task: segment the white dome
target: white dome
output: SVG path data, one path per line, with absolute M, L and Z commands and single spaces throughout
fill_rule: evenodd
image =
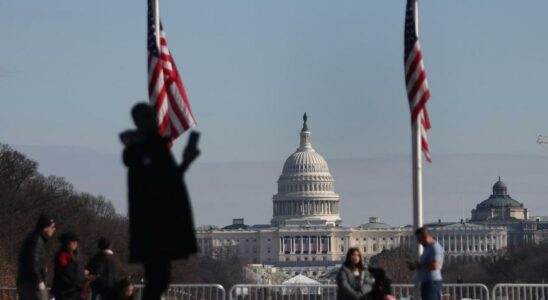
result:
M 298 173 L 308 173 L 329 172 L 327 163 L 323 157 L 318 153 L 312 149 L 307 149 L 302 151 L 297 151 L 287 158 L 284 165 L 282 175 L 288 175 Z
M 331 225 L 336 226 L 340 224 L 341 220 L 339 216 L 339 197 L 334 190 L 334 179 L 330 173 L 326 160 L 312 148 L 310 137 L 311 133 L 306 124 L 307 119 L 305 114 L 303 127 L 300 133 L 300 145 L 295 152 L 288 157 L 284 164 L 282 173 L 278 181 L 278 193 L 273 196 L 273 215 L 272 224 L 277 226 L 290 225 Z

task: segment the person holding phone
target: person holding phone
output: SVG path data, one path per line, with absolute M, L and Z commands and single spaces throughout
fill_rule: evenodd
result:
M 407 262 L 409 270 L 416 270 L 416 274 L 421 286 L 421 300 L 440 300 L 442 291 L 442 276 L 441 272 L 444 260 L 444 250 L 440 244 L 433 238 L 432 234 L 427 227 L 420 227 L 415 232 L 416 241 L 424 247 L 424 250 L 418 261 L 414 262 Z
M 125 147 L 123 154 L 123 160 L 128 169 L 128 187 L 130 238 L 130 263 L 144 263 L 145 271 L 145 290 L 143 296 L 143 300 L 158 300 L 163 292 L 168 286 L 170 278 L 170 261 L 185 258 L 197 252 L 197 247 L 190 201 L 184 181 L 184 174 L 195 159 L 199 156 L 200 152 L 197 147 L 198 133 L 191 134 L 190 142 L 184 150 L 182 164 L 177 164 L 168 146 L 170 141 L 158 133 L 158 122 L 155 110 L 148 103 L 139 103 L 133 107 L 131 114 L 137 129 L 124 132 L 119 136 Z

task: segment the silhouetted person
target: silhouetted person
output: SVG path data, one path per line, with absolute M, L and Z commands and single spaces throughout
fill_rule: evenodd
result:
M 386 275 L 385 271 L 381 268 L 375 268 L 369 267 L 369 271 L 374 279 L 373 287 L 371 291 L 367 293 L 365 299 L 368 300 L 397 300 L 391 293 L 391 281 Z
M 358 248 L 350 248 L 347 253 L 345 261 L 341 267 L 336 277 L 337 285 L 337 300 L 360 300 L 364 298 L 369 289 L 367 284 L 365 270 L 361 253 Z
M 35 230 L 26 237 L 21 247 L 18 258 L 17 289 L 20 300 L 48 300 L 48 295 L 46 285 L 46 272 L 48 257 L 48 252 L 47 245 L 48 239 L 52 237 L 56 229 L 53 219 L 43 214 L 39 218 Z
M 84 271 L 79 261 L 78 255 L 79 239 L 73 232 L 64 232 L 59 238 L 61 245 L 59 250 L 56 254 L 54 260 L 54 278 L 51 291 L 56 300 L 78 300 L 82 299 L 82 288 L 84 284 Z
M 190 203 L 183 177 L 186 170 L 199 154 L 199 150 L 194 147 L 186 147 L 183 156 L 183 161 L 180 166 L 176 163 L 168 147 L 168 140 L 158 134 L 158 124 L 156 113 L 148 104 L 143 103 L 135 105 L 132 111 L 132 117 L 137 127 L 137 131 L 127 131 L 121 134 L 121 140 L 126 146 L 123 155 L 123 160 L 128 169 L 128 188 L 130 231 L 130 262 L 140 262 L 145 264 L 145 285 L 143 300 L 155 300 L 160 299 L 162 292 L 168 287 L 170 276 L 170 260 L 185 258 L 197 252 L 197 247 Z
M 417 262 L 408 262 L 408 266 L 410 270 L 417 270 L 417 279 L 420 283 L 421 287 L 421 296 L 422 300 L 437 300 L 441 299 L 442 285 L 442 279 L 441 270 L 443 266 L 444 258 L 444 250 L 440 244 L 434 239 L 430 231 L 425 227 L 420 227 L 415 232 L 415 236 L 418 242 L 424 247 L 424 251 Z
M 106 237 L 101 237 L 98 242 L 98 246 L 99 250 L 89 261 L 86 269 L 89 271 L 92 281 L 90 285 L 92 293 L 92 300 L 110 300 L 112 295 L 114 286 L 116 282 L 116 265 L 114 259 L 114 253 L 111 249 L 111 243 Z

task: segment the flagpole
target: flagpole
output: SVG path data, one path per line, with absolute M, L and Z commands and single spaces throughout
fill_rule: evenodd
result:
M 421 125 L 421 118 L 422 112 L 417 117 L 412 126 L 412 151 L 413 195 L 413 226 L 415 230 L 423 226 L 423 221 L 422 176 L 422 164 Z M 414 2 L 415 7 L 414 11 L 415 15 L 415 31 L 418 39 L 419 32 L 418 29 L 419 18 L 418 20 L 418 0 Z M 416 300 L 421 299 L 420 292 L 420 283 L 418 280 L 418 276 L 415 277 L 415 288 L 414 299 Z M 415 254 L 418 260 L 423 250 L 421 245 L 418 242 L 415 249 Z
M 413 184 L 413 227 L 415 230 L 423 226 L 423 212 L 422 189 L 422 171 L 421 148 L 420 139 L 421 141 L 420 122 L 420 116 L 418 116 L 412 127 L 412 154 L 413 158 L 412 162 Z M 420 299 L 420 283 L 418 280 L 418 276 L 415 277 L 415 299 Z M 414 251 L 418 261 L 422 252 L 422 247 L 418 242 Z
M 154 15 L 154 19 L 156 35 L 156 44 L 158 45 L 159 51 L 161 47 L 160 42 L 160 23 L 159 4 L 159 0 L 149 0 L 152 2 L 152 6 Z

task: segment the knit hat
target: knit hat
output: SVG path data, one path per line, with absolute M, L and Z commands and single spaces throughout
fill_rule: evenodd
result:
M 36 225 L 36 229 L 39 230 L 41 230 L 54 224 L 54 223 L 53 219 L 49 216 L 45 214 L 41 214 Z
M 101 237 L 98 241 L 98 248 L 101 250 L 105 250 L 110 248 L 111 244 L 111 242 L 105 237 Z

